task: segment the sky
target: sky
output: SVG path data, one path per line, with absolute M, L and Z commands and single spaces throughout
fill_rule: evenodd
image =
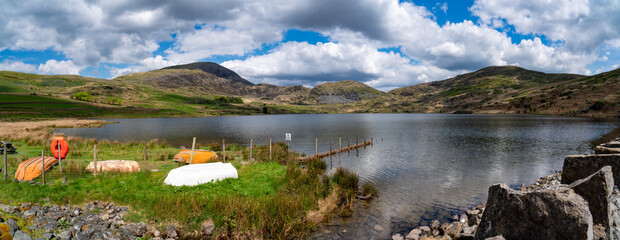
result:
M 152 70 L 168 66 L 201 61 L 212 61 L 231 69 L 253 83 L 314 86 L 328 81 L 357 80 L 384 91 L 400 87 L 444 79 L 490 66 L 513 65 L 544 72 L 592 75 L 618 68 L 620 63 L 620 0 L 455 0 L 451 1 L 327 0 L 264 0 L 260 1 L 224 0 L 0 0 L 0 70 L 16 71 L 43 74 L 70 74 L 109 79 L 128 73 Z

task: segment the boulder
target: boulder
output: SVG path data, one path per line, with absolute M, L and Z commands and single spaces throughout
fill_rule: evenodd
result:
M 613 191 L 614 183 L 612 174 L 612 170 L 610 166 L 605 166 L 595 173 L 586 178 L 575 181 L 569 187 L 582 197 L 588 202 L 589 209 L 592 215 L 594 225 L 600 225 L 599 227 L 595 226 L 595 237 L 600 237 L 605 238 L 610 228 L 610 198 Z
M 207 237 L 211 235 L 212 232 L 215 228 L 214 221 L 211 219 L 207 219 L 201 223 L 201 233 L 203 237 Z
M 613 174 L 614 184 L 616 185 L 620 185 L 620 154 L 600 154 L 598 155 L 572 155 L 566 157 L 563 165 L 561 183 L 566 184 L 570 184 L 577 180 L 585 178 L 593 174 L 606 166 L 611 166 Z
M 620 192 L 616 186 L 610 198 L 610 224 L 609 239 L 620 239 Z
M 511 189 L 503 184 L 495 184 L 489 188 L 489 195 L 484 213 L 480 224 L 475 232 L 475 239 L 484 239 L 501 235 L 508 239 L 593 239 L 593 228 L 592 216 L 588 208 L 588 203 L 571 189 L 563 186 L 526 193 L 522 193 Z
M 32 240 L 32 238 L 27 234 L 23 232 L 18 230 L 18 231 L 15 232 L 13 236 L 13 240 Z

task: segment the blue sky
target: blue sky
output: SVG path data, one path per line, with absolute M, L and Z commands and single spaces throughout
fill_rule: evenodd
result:
M 492 65 L 513 65 L 546 72 L 566 72 L 590 75 L 619 68 L 620 59 L 620 5 L 618 1 L 556 0 L 543 1 L 533 0 L 511 1 L 505 0 L 405 1 L 370 0 L 300 0 L 288 1 L 274 0 L 254 2 L 221 0 L 201 1 L 90 1 L 31 0 L 4 2 L 0 12 L 0 69 L 43 74 L 74 74 L 102 78 L 111 78 L 127 73 L 152 70 L 168 66 L 199 61 L 214 61 L 233 70 L 254 83 L 313 86 L 324 82 L 350 79 L 360 81 L 385 91 L 398 87 L 439 80 Z

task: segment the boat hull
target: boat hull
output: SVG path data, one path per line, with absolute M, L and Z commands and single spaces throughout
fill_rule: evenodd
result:
M 194 150 L 194 156 L 192 160 L 191 153 L 192 151 L 187 149 L 183 149 L 177 154 L 173 157 L 173 160 L 177 162 L 189 164 L 191 160 L 191 164 L 206 163 L 216 162 L 218 161 L 218 157 L 216 153 L 212 151 L 202 150 Z

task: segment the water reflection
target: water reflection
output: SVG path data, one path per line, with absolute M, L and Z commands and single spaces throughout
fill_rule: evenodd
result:
M 326 151 L 330 149 L 329 138 L 333 138 L 332 148 L 338 148 L 338 138 L 342 138 L 343 147 L 356 142 L 357 137 L 377 140 L 374 146 L 327 158 L 328 173 L 332 173 L 340 165 L 357 173 L 362 183 L 368 181 L 378 188 L 380 196 L 370 204 L 360 204 L 353 217 L 346 219 L 336 219 L 316 233 L 316 238 L 389 238 L 391 233 L 402 232 L 437 216 L 446 217 L 486 200 L 487 188 L 492 184 L 502 182 L 512 185 L 531 182 L 540 177 L 560 169 L 565 155 L 589 152 L 589 143 L 617 127 L 619 122 L 594 121 L 589 119 L 539 116 L 495 115 L 397 114 L 342 114 L 338 115 L 291 115 L 194 118 L 118 120 L 120 124 L 113 124 L 97 129 L 62 129 L 68 135 L 125 140 L 146 140 L 154 138 L 164 139 L 175 146 L 191 145 L 191 137 L 198 136 L 198 142 L 205 144 L 219 142 L 225 137 L 227 143 L 247 144 L 252 137 L 257 144 L 267 144 L 269 137 L 276 141 L 283 141 L 285 132 L 292 133 L 291 149 L 313 155 L 315 138 L 319 139 L 319 151 Z

